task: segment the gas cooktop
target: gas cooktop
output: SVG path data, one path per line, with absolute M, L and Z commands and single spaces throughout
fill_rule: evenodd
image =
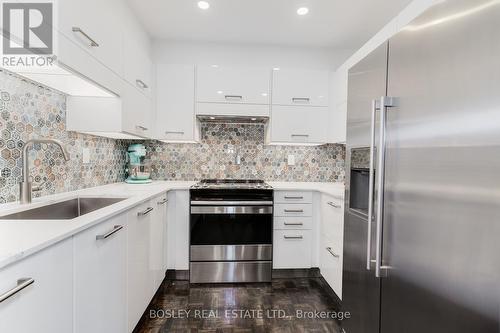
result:
M 271 189 L 273 188 L 262 180 L 250 179 L 204 179 L 199 182 L 191 187 L 193 189 Z

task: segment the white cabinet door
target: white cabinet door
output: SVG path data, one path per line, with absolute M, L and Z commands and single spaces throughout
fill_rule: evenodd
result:
M 320 106 L 328 106 L 329 102 L 328 96 L 329 94 L 329 71 L 299 70 L 275 70 L 273 73 L 273 86 L 272 105 L 297 105 Z
M 126 286 L 127 264 L 126 260 L 127 222 L 127 215 L 119 215 L 111 219 L 74 236 L 74 285 L 75 333 L 100 332 L 127 332 L 127 291 Z
M 189 270 L 189 230 L 190 208 L 189 210 L 190 200 L 189 191 L 183 190 L 179 190 L 175 191 L 176 195 L 176 204 L 175 213 L 176 217 L 175 226 L 175 266 L 176 270 Z
M 149 138 L 153 137 L 154 132 L 152 118 L 152 104 L 150 99 L 129 83 L 125 82 L 122 98 L 122 115 L 123 131 L 135 135 L 142 137 Z
M 30 333 L 35 332 L 43 333 L 66 332 L 73 332 L 73 254 L 72 239 L 68 239 L 41 251 L 19 262 L 0 270 L 0 294 L 7 292 L 24 282 L 26 284 L 30 281 L 20 281 L 20 279 L 33 279 L 33 283 L 0 303 L 0 332 Z
M 329 114 L 329 109 L 325 107 L 293 106 L 273 106 L 271 114 L 271 142 L 280 143 L 324 143 L 328 142 Z
M 143 29 L 141 25 L 138 21 L 133 11 L 125 4 L 123 9 L 123 22 L 121 34 L 122 48 L 123 46 L 124 79 L 150 98 L 151 98 L 154 84 L 153 75 L 153 68 L 152 61 L 150 56 L 151 52 L 151 45 L 149 36 Z
M 195 67 L 191 65 L 165 65 L 161 64 L 156 66 L 157 70 L 156 75 L 157 84 L 156 105 L 156 118 L 157 138 L 161 140 L 176 141 L 194 141 L 195 119 Z
M 335 247 L 342 250 L 343 244 L 343 227 L 344 213 L 343 200 L 342 200 L 323 194 L 321 198 L 321 233 L 325 235 L 330 239 L 335 242 Z
M 234 67 L 197 66 L 197 102 L 228 103 L 263 104 L 269 104 L 271 73 L 269 69 Z
M 127 259 L 128 263 L 127 270 L 127 293 L 128 315 L 128 331 L 132 332 L 148 305 L 153 295 L 153 287 L 150 269 L 150 250 L 152 217 L 154 208 L 150 200 L 130 210 L 127 215 L 128 224 L 127 241 Z
M 152 273 L 153 288 L 155 293 L 165 278 L 166 269 L 165 268 L 165 258 L 164 258 L 166 242 L 166 233 L 167 205 L 168 201 L 166 193 L 161 195 L 152 200 L 152 204 L 155 208 L 152 217 L 151 232 L 150 255 L 150 270 Z
M 122 1 L 116 0 L 99 1 L 97 0 L 65 0 L 57 2 L 58 16 L 58 30 L 73 42 L 78 45 L 89 54 L 119 75 L 123 77 L 123 69 L 121 37 L 122 20 L 120 7 L 124 5 Z
M 310 230 L 274 230 L 273 255 L 273 268 L 279 269 L 304 268 L 311 268 L 312 252 L 312 236 Z
M 343 259 L 341 253 L 341 249 L 336 248 L 333 242 L 326 236 L 322 236 L 320 244 L 320 272 L 324 278 L 340 299 L 342 298 L 342 265 Z

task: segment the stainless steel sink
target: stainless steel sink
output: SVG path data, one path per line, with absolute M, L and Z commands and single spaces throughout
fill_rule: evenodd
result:
M 81 197 L 52 204 L 0 217 L 0 220 L 70 220 L 116 203 L 124 200 L 127 198 L 114 198 L 92 197 Z

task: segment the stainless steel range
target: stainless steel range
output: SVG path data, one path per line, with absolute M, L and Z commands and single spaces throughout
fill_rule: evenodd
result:
M 273 194 L 272 188 L 261 180 L 204 180 L 190 188 L 191 199 L 190 210 L 190 283 L 227 283 L 250 282 L 270 282 L 272 270 Z

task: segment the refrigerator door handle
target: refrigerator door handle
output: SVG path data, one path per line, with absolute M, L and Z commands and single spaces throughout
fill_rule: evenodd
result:
M 374 99 L 376 100 L 372 100 L 371 119 L 371 126 L 370 149 L 369 178 L 368 209 L 367 232 L 367 238 L 366 269 L 369 271 L 371 268 L 371 239 L 372 229 L 373 215 L 374 183 L 375 144 L 376 117 L 377 110 L 380 110 L 379 104 L 379 100 Z
M 380 113 L 379 136 L 379 143 L 377 151 L 378 152 L 377 163 L 377 200 L 376 223 L 376 247 L 375 270 L 375 276 L 378 278 L 385 276 L 386 266 L 382 267 L 382 235 L 384 199 L 385 169 L 386 138 L 387 108 L 394 107 L 397 105 L 396 99 L 391 97 L 382 96 L 380 99 Z M 381 274 L 383 270 L 384 274 Z

